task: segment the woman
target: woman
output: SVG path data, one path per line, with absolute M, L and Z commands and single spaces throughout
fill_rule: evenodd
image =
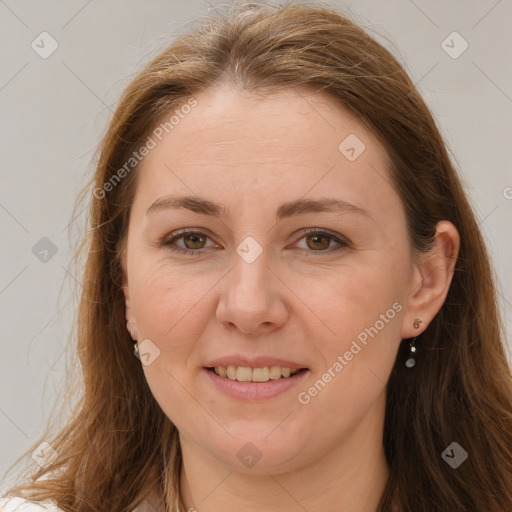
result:
M 237 5 L 226 19 L 213 16 L 164 50 L 132 82 L 122 96 L 101 146 L 96 174 L 81 199 L 90 198 L 90 221 L 77 336 L 84 381 L 83 397 L 66 427 L 48 440 L 51 455 L 29 483 L 17 485 L 3 510 L 23 510 L 22 497 L 36 504 L 26 510 L 40 510 L 45 502 L 65 511 L 135 510 L 244 511 L 512 511 L 512 392 L 489 260 L 479 228 L 430 112 L 403 68 L 388 51 L 342 15 L 321 6 L 289 3 L 283 6 Z

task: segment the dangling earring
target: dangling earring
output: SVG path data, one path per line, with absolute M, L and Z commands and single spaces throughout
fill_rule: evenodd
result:
M 411 368 L 415 366 L 416 362 L 414 358 L 414 355 L 416 351 L 416 348 L 414 344 L 416 337 L 414 337 L 409 343 L 409 347 L 410 355 L 408 359 L 406 360 L 405 365 L 407 368 Z
M 133 344 L 134 350 L 134 354 L 140 361 L 140 356 L 138 344 L 137 339 L 135 335 L 135 331 L 131 329 L 130 325 L 136 325 L 130 320 L 128 320 L 127 324 L 127 328 L 129 331 L 132 338 L 136 342 Z
M 406 360 L 405 365 L 407 368 L 411 368 L 415 366 L 416 362 L 414 356 L 416 352 L 415 342 L 416 338 L 415 336 L 409 343 L 409 348 L 410 354 L 408 359 Z M 414 321 L 413 326 L 415 329 L 419 329 L 422 322 L 422 320 L 418 318 L 417 317 Z
M 134 346 L 134 355 L 140 360 L 141 360 L 139 350 L 138 342 L 135 342 L 133 346 Z

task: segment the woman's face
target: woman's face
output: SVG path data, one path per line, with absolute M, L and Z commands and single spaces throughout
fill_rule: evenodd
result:
M 181 443 L 241 471 L 289 470 L 322 458 L 350 439 L 382 436 L 386 385 L 402 337 L 415 336 L 406 310 L 415 275 L 401 200 L 390 184 L 384 148 L 356 117 L 323 95 L 288 90 L 263 98 L 217 86 L 196 97 L 197 105 L 160 135 L 137 171 L 140 179 L 132 207 L 123 266 L 128 318 L 136 324 L 146 379 L 159 405 L 180 431 Z

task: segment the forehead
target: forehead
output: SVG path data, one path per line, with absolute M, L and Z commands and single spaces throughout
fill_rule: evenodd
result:
M 386 169 L 387 154 L 378 140 L 350 110 L 338 104 L 326 94 L 313 92 L 303 89 L 287 89 L 263 96 L 218 85 L 195 96 L 196 106 L 174 117 L 174 121 L 142 162 L 140 169 L 146 203 L 168 193 L 177 192 L 205 195 L 207 190 L 217 190 L 217 200 L 243 194 L 246 199 L 267 200 L 271 196 L 288 194 L 294 199 L 310 192 L 324 196 L 335 190 L 348 196 L 381 191 L 387 186 L 393 194 Z M 162 126 L 173 114 L 167 114 L 155 126 Z
M 301 88 L 285 89 L 264 95 L 219 86 L 205 90 L 196 97 L 197 105 L 179 119 L 174 115 L 175 123 L 164 136 L 167 147 L 195 148 L 199 146 L 210 151 L 229 149 L 224 151 L 223 156 L 227 159 L 231 156 L 240 156 L 242 149 L 248 150 L 247 157 L 253 159 L 258 156 L 285 155 L 289 159 L 299 160 L 305 156 L 310 160 L 316 159 L 323 154 L 339 154 L 339 144 L 345 136 L 352 133 L 360 138 L 371 152 L 379 152 L 381 157 L 385 157 L 385 152 L 377 140 L 350 110 L 336 102 L 324 92 L 316 93 Z M 166 115 L 159 121 L 162 126 L 170 116 Z

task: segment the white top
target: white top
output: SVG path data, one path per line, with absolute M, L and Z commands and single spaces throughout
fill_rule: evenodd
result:
M 37 504 L 18 497 L 14 497 L 12 498 L 0 498 L 0 512 L 64 512 L 60 508 L 49 502 L 46 504 Z
M 19 497 L 5 498 L 7 497 L 0 497 L 0 512 L 65 512 L 50 501 L 44 502 L 40 504 L 31 502 Z M 157 506 L 148 499 L 143 503 L 136 507 L 132 512 L 165 512 L 161 505 Z

